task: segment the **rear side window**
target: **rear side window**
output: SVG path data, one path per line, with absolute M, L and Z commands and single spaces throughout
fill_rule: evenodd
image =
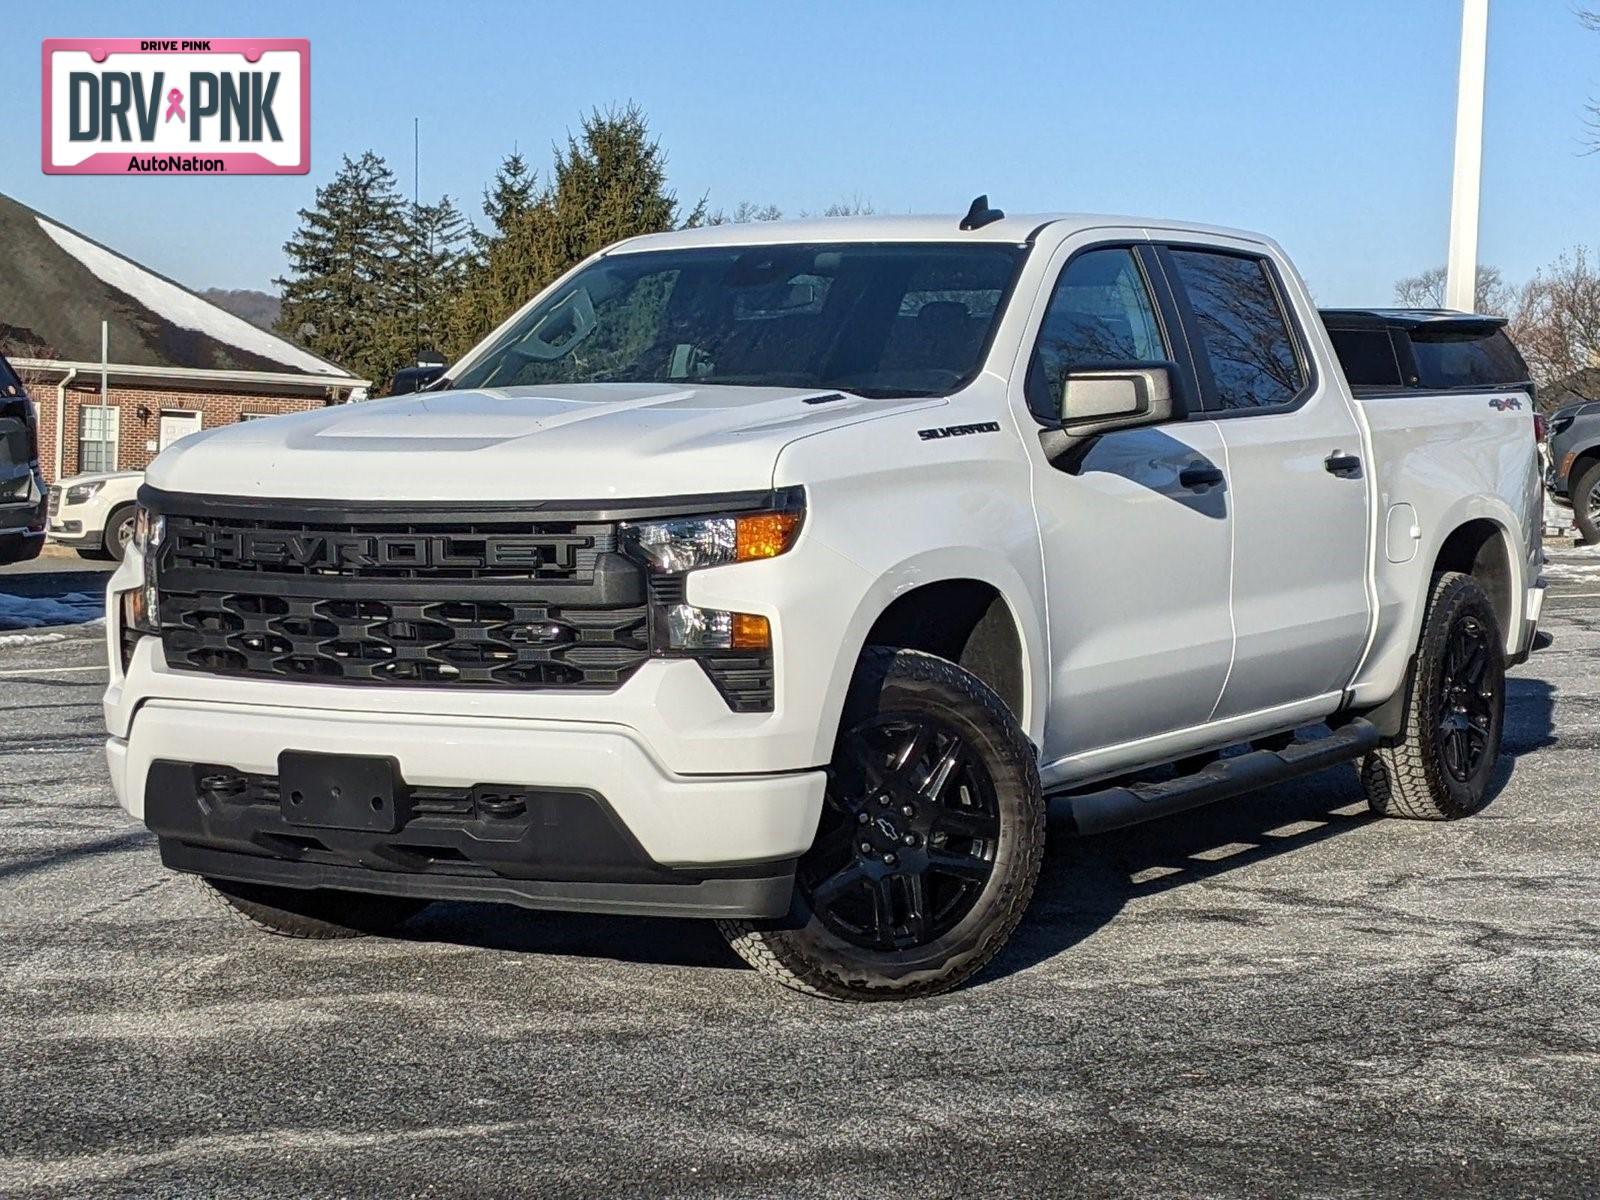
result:
M 1214 383 L 1215 405 L 1224 410 L 1247 410 L 1292 404 L 1307 382 L 1267 264 L 1258 257 L 1177 248 L 1169 254 L 1196 319 Z
M 1428 389 L 1516 387 L 1526 383 L 1530 377 L 1527 366 L 1503 329 L 1451 329 L 1431 330 L 1421 328 L 1410 331 L 1410 339 L 1417 365 L 1418 386 Z
M 1404 384 L 1390 333 L 1385 329 L 1328 328 L 1328 334 L 1351 387 L 1374 387 L 1397 388 Z

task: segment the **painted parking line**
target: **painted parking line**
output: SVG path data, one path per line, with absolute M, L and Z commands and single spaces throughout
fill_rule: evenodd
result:
M 91 671 L 107 671 L 108 667 L 104 664 L 93 664 L 89 665 L 71 666 L 53 668 L 47 667 L 7 670 L 0 670 L 0 677 L 48 676 L 66 673 L 73 673 Z

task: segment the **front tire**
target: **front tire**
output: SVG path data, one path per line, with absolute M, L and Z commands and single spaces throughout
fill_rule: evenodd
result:
M 1459 573 L 1445 573 L 1433 582 L 1414 669 L 1408 681 L 1404 725 L 1398 737 L 1386 739 L 1362 761 L 1361 777 L 1371 810 L 1378 815 L 1424 820 L 1450 820 L 1476 813 L 1487 803 L 1489 783 L 1499 756 L 1506 694 L 1503 637 L 1489 599 L 1475 579 Z
M 780 923 L 718 922 L 731 945 L 751 966 L 779 983 L 812 995 L 856 1002 L 929 996 L 954 988 L 983 968 L 1007 941 L 1029 903 L 1042 863 L 1046 818 L 1034 751 L 1003 701 L 977 678 L 946 660 L 916 651 L 870 646 L 864 654 L 845 706 L 816 843 L 800 861 L 790 915 Z
M 1585 468 L 1572 485 L 1570 491 L 1575 523 L 1585 543 L 1590 544 L 1600 544 L 1600 460 L 1596 460 Z
M 137 511 L 134 505 L 127 505 L 116 510 L 109 516 L 104 533 L 104 553 L 107 560 L 121 562 L 131 541 L 133 535 Z
M 343 939 L 389 933 L 427 905 L 422 901 L 332 890 L 304 890 L 202 877 L 202 885 L 231 915 L 258 931 L 287 937 L 315 940 Z

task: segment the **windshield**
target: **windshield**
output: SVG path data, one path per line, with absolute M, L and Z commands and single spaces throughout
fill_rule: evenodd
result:
M 672 382 L 831 389 L 871 396 L 940 395 L 954 391 L 976 374 L 1025 248 L 998 244 L 907 244 L 849 243 L 670 250 L 615 255 L 593 264 L 523 316 L 449 384 L 457 388 L 612 382 Z

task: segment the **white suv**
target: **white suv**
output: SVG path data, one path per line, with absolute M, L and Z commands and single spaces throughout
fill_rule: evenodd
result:
M 61 481 L 50 488 L 47 529 L 49 541 L 74 548 L 82 557 L 120 561 L 132 536 L 138 488 L 145 478 L 143 472 L 81 474 Z

